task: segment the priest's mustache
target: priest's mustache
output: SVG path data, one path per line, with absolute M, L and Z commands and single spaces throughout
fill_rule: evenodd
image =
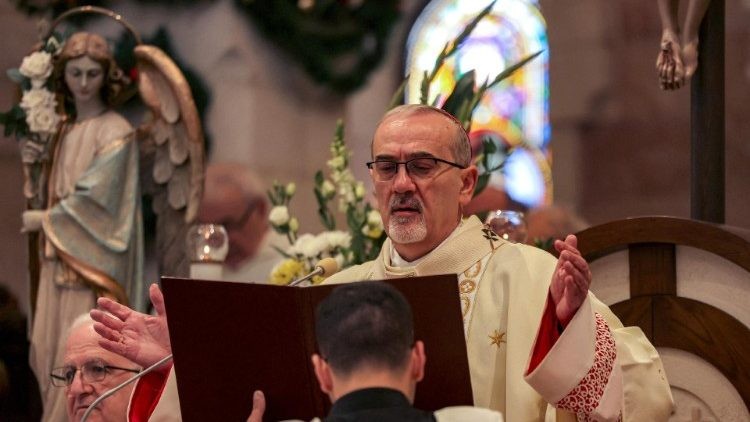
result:
M 423 206 L 420 200 L 411 194 L 394 194 L 391 198 L 389 205 L 391 210 L 402 208 L 411 208 L 416 210 L 420 213 L 423 209 Z

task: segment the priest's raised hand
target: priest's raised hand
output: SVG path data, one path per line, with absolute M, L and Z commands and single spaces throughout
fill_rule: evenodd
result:
M 550 293 L 554 302 L 557 318 L 564 327 L 573 317 L 587 296 L 592 277 L 588 264 L 577 248 L 577 237 L 569 234 L 564 241 L 556 240 L 554 245 L 559 254 L 557 265 L 553 274 L 550 289 Z
M 171 353 L 171 347 L 167 325 L 167 317 L 164 305 L 163 295 L 157 284 L 150 285 L 149 296 L 156 312 L 155 316 L 140 313 L 107 298 L 99 298 L 97 302 L 99 309 L 90 310 L 90 317 L 95 321 L 94 330 L 103 337 L 99 341 L 100 347 L 123 356 L 144 367 L 150 366 Z

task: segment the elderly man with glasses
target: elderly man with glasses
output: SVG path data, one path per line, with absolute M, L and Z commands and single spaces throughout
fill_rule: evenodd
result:
M 58 388 L 65 388 L 66 396 L 66 408 L 69 422 L 79 422 L 90 404 L 101 395 L 126 380 L 134 374 L 140 372 L 140 368 L 131 361 L 119 355 L 104 349 L 99 344 L 100 337 L 93 329 L 94 322 L 87 313 L 79 317 L 73 322 L 67 338 L 62 366 L 53 369 L 50 374 L 52 385 Z M 92 422 L 115 421 L 125 421 L 129 399 L 133 387 L 129 385 L 103 401 L 91 413 L 87 420 Z
M 453 273 L 459 275 L 459 287 L 475 405 L 503 412 L 507 421 L 594 420 L 666 420 L 672 409 L 672 399 L 659 356 L 640 329 L 633 327 L 624 328 L 612 312 L 588 291 L 592 276 L 588 265 L 577 249 L 577 238 L 572 235 L 555 243 L 559 260 L 538 248 L 506 242 L 484 225 L 476 216 L 463 219 L 463 209 L 471 199 L 477 180 L 477 168 L 472 164 L 469 139 L 461 124 L 452 116 L 442 110 L 423 105 L 405 105 L 389 111 L 378 125 L 371 146 L 373 160 L 367 164 L 373 181 L 379 209 L 388 237 L 378 258 L 334 275 L 325 282 L 333 283 Z

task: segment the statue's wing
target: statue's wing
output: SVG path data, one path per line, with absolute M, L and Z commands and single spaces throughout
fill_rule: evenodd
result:
M 139 90 L 142 100 L 150 110 L 150 114 L 138 130 L 141 154 L 141 184 L 145 194 L 152 197 L 152 205 L 157 217 L 156 247 L 159 258 L 160 274 L 182 276 L 187 274 L 189 264 L 186 255 L 186 234 L 188 226 L 195 220 L 202 195 L 204 172 L 204 141 L 199 116 L 188 84 L 183 74 L 171 59 L 158 47 L 147 45 L 139 45 L 134 50 L 139 76 Z

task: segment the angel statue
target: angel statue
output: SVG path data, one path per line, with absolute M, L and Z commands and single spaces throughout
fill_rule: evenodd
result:
M 74 318 L 94 307 L 97 297 L 104 296 L 141 309 L 146 295 L 142 278 L 143 260 L 143 233 L 140 194 L 151 195 L 157 217 L 157 245 L 161 274 L 187 275 L 185 233 L 196 214 L 202 191 L 203 165 L 203 140 L 198 116 L 189 87 L 176 65 L 158 48 L 141 44 L 133 29 L 112 11 L 86 6 L 62 14 L 49 31 L 64 18 L 76 13 L 99 13 L 113 18 L 124 25 L 138 41 L 134 53 L 137 62 L 138 91 L 150 114 L 137 130 L 113 108 L 128 90 L 129 81 L 115 62 L 106 40 L 95 33 L 75 32 L 51 56 L 52 70 L 46 81 L 26 69 L 32 77 L 31 90 L 50 88 L 55 98 L 46 100 L 60 116 L 51 137 L 45 138 L 39 125 L 29 124 L 29 136 L 22 143 L 22 159 L 27 179 L 25 193 L 30 204 L 42 204 L 38 209 L 28 209 L 22 214 L 23 231 L 38 236 L 30 249 L 30 262 L 37 260 L 38 266 L 31 265 L 33 317 L 31 329 L 31 363 L 40 385 L 46 421 L 65 420 L 65 389 L 50 386 L 50 370 L 62 364 L 65 331 Z M 28 107 L 27 119 L 31 124 L 35 111 Z
M 682 28 L 681 35 L 678 19 L 679 0 L 658 0 L 658 7 L 663 30 L 660 47 L 660 51 L 657 57 L 656 66 L 661 89 L 666 90 L 675 90 L 681 88 L 691 78 L 698 66 L 698 59 L 699 27 L 711 0 L 688 0 L 685 24 Z

